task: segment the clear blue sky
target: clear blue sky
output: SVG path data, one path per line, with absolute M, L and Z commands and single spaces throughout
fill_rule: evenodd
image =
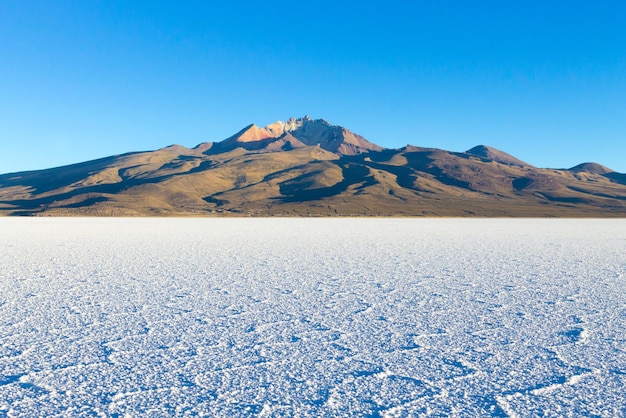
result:
M 227 1 L 0 0 L 0 173 L 47 168 L 130 151 L 150 150 L 176 143 L 187 146 L 224 139 L 250 123 L 265 124 L 307 114 L 343 126 L 385 147 L 399 147 L 409 144 L 462 151 L 479 144 L 491 145 L 537 166 L 561 168 L 592 160 L 626 173 L 626 1 L 444 1 Z

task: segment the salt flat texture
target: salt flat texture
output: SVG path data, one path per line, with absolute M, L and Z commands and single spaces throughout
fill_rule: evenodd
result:
M 0 417 L 107 416 L 115 417 L 208 416 L 622 416 L 626 415 L 626 220 L 326 219 L 0 219 Z

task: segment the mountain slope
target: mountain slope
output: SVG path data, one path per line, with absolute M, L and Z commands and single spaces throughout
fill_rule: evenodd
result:
M 491 160 L 505 164 L 523 166 L 530 166 L 530 164 L 524 162 L 504 152 L 488 146 L 484 145 L 480 145 L 470 149 L 465 153 Z
M 323 149 L 341 155 L 354 155 L 366 152 L 382 150 L 382 148 L 368 141 L 364 138 L 342 127 L 333 125 L 323 119 L 313 120 L 308 115 L 303 118 L 291 118 L 286 122 L 278 121 L 262 128 L 252 124 L 242 130 L 235 135 L 213 145 L 206 153 L 213 154 L 225 152 L 239 147 L 249 151 L 281 151 L 306 146 L 318 146 Z
M 609 168 L 599 164 L 595 163 L 583 163 L 569 169 L 569 171 L 575 172 L 577 173 L 584 172 L 603 175 L 608 174 L 614 171 Z
M 626 176 L 603 168 L 597 164 L 584 164 L 569 170 L 536 168 L 492 147 L 480 146 L 463 153 L 411 146 L 400 149 L 384 149 L 341 127 L 306 117 L 272 124 L 262 128 L 251 125 L 221 142 L 201 144 L 193 149 L 175 145 L 154 151 L 125 154 L 53 169 L 0 175 L 0 215 L 23 215 L 181 216 L 188 215 L 317 216 L 321 215 L 444 216 L 626 216 Z

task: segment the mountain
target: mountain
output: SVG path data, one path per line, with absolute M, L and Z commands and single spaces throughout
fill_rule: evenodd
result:
M 383 148 L 368 141 L 364 138 L 342 127 L 333 125 L 322 119 L 312 120 L 308 115 L 303 118 L 291 118 L 286 122 L 279 121 L 262 128 L 252 124 L 231 137 L 214 145 L 210 150 L 211 154 L 221 153 L 240 147 L 249 151 L 261 150 L 270 151 L 282 151 L 305 146 L 318 146 L 323 149 L 341 155 L 355 155 L 372 151 L 379 151 Z
M 525 166 L 529 166 L 531 165 L 514 157 L 509 154 L 488 146 L 483 145 L 479 145 L 465 152 L 466 153 L 486 159 L 509 165 Z
M 585 163 L 567 170 L 537 168 L 499 150 L 483 145 L 461 152 L 411 146 L 398 149 L 385 149 L 342 127 L 305 117 L 263 126 L 250 125 L 223 141 L 202 143 L 193 148 L 174 145 L 153 151 L 129 153 L 57 168 L 0 175 L 0 214 L 62 216 L 75 215 L 122 216 L 348 216 L 565 216 L 626 217 L 626 176 L 594 163 Z
M 583 163 L 569 169 L 569 171 L 575 172 L 577 173 L 586 172 L 590 173 L 603 175 L 608 174 L 614 172 L 614 171 L 602 165 L 595 163 L 591 163 Z

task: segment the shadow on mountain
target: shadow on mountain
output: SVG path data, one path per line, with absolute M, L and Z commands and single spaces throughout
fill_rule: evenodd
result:
M 626 201 L 626 196 L 622 196 L 609 194 L 600 192 L 598 191 L 592 191 L 585 189 L 573 186 L 567 186 L 567 188 L 575 192 L 582 193 L 592 196 L 597 197 L 601 197 L 609 199 L 623 200 Z
M 517 178 L 512 181 L 512 185 L 515 190 L 517 191 L 521 191 L 523 190 L 533 183 L 533 180 L 529 178 L 525 177 L 520 177 L 522 178 Z
M 396 176 L 396 183 L 401 187 L 413 190 L 421 190 L 415 186 L 415 181 L 417 180 L 418 176 L 416 171 L 409 167 L 403 166 L 398 166 L 371 162 L 367 165 L 377 170 L 385 171 L 391 174 Z
M 119 155 L 66 166 L 43 170 L 14 173 L 0 175 L 0 188 L 16 186 L 22 186 L 34 189 L 32 194 L 40 194 L 68 186 L 84 179 L 95 172 L 100 171 L 113 165 L 119 158 L 129 156 L 138 153 L 128 153 Z
M 225 143 L 219 142 L 214 144 L 211 148 L 204 152 L 205 155 L 214 155 L 224 153 L 233 150 L 237 148 L 241 148 L 247 151 L 257 151 L 262 149 L 268 146 L 272 142 L 276 141 L 276 138 L 245 142 L 238 142 L 235 144 Z
M 604 174 L 604 177 L 608 178 L 614 182 L 624 185 L 626 185 L 626 174 L 622 173 L 615 172 L 611 172 L 611 173 Z
M 161 178 L 143 180 L 126 180 L 119 183 L 89 186 L 67 192 L 44 197 L 24 200 L 16 200 L 4 202 L 10 204 L 15 205 L 23 209 L 34 211 L 39 210 L 45 210 L 49 206 L 55 203 L 85 194 L 115 194 L 134 186 L 141 184 L 155 183 L 164 180 Z M 63 205 L 58 207 L 70 208 L 79 203 Z
M 182 173 L 178 173 L 175 175 L 178 175 L 191 174 L 208 170 L 216 165 L 214 161 L 202 161 L 198 166 L 193 168 L 186 172 Z
M 202 157 L 196 156 L 191 156 L 179 155 L 176 160 L 166 163 L 157 169 L 157 171 L 162 170 L 173 170 L 178 169 L 184 166 L 186 162 L 202 159 Z M 207 161 L 199 163 L 201 165 Z M 190 171 L 186 172 L 189 173 Z
M 589 204 L 593 202 L 589 199 L 578 197 L 557 196 L 552 194 L 546 193 L 540 193 L 543 197 L 552 202 L 564 203 L 579 204 Z
M 395 156 L 401 154 L 401 151 L 394 149 L 386 149 L 379 151 L 372 151 L 366 155 L 360 155 L 361 159 L 362 160 L 367 157 L 373 162 L 380 163 L 388 162 Z
M 203 200 L 207 202 L 207 203 L 214 204 L 219 207 L 229 203 L 229 201 L 215 198 L 213 194 L 212 196 L 203 197 Z M 218 195 L 220 194 L 215 194 Z
M 280 192 L 284 197 L 279 198 L 282 202 L 287 203 L 310 201 L 317 200 L 334 196 L 344 192 L 352 185 L 357 184 L 361 184 L 359 190 L 363 189 L 377 183 L 374 177 L 370 174 L 370 170 L 365 166 L 349 162 L 335 162 L 342 170 L 343 180 L 331 186 L 313 189 L 306 189 L 315 183 L 310 178 L 317 173 L 308 173 L 291 180 L 284 182 L 279 185 Z
M 407 152 L 403 154 L 408 161 L 407 165 L 416 171 L 423 171 L 436 177 L 438 181 L 446 185 L 467 189 L 471 189 L 470 183 L 458 179 L 450 175 L 440 167 L 434 164 L 435 160 L 432 156 L 433 151 L 417 151 L 413 152 Z M 451 153 L 445 153 L 449 155 L 451 160 L 454 160 L 455 155 Z M 463 156 L 463 158 L 469 158 L 469 156 Z
M 116 183 L 104 184 L 82 187 L 68 192 L 55 194 L 50 196 L 29 199 L 5 201 L 4 203 L 11 204 L 34 213 L 38 211 L 42 211 L 54 203 L 66 200 L 78 196 L 88 194 L 116 194 L 136 186 L 159 183 L 174 177 L 204 171 L 212 167 L 213 161 L 205 161 L 188 171 L 147 178 L 130 178 L 123 172 L 139 166 L 125 167 L 118 170 L 118 175 L 123 181 Z M 109 200 L 108 198 L 102 196 L 86 199 L 80 202 L 63 205 L 59 205 L 60 208 L 77 208 Z M 45 188 L 51 185 L 45 181 L 26 183 L 31 187 L 41 186 L 36 191 L 42 190 L 49 191 Z M 84 178 L 74 179 L 72 175 L 67 175 L 62 178 L 67 182 L 72 179 L 65 187 Z M 92 165 L 90 173 L 94 172 Z M 17 183 L 23 185 L 24 183 Z

